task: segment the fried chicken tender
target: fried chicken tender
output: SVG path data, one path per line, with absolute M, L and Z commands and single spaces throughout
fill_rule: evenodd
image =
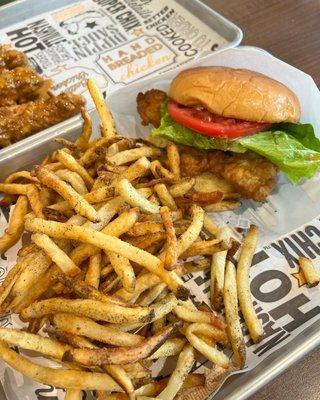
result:
M 275 165 L 265 158 L 255 153 L 248 151 L 244 153 L 235 153 L 218 150 L 208 151 L 203 151 L 190 148 L 189 150 L 183 147 L 181 155 L 181 168 L 183 176 L 192 176 L 207 171 L 213 173 L 229 182 L 234 186 L 238 193 L 244 197 L 252 199 L 256 201 L 264 201 L 274 188 L 277 182 L 277 174 L 278 170 Z
M 138 111 L 142 120 L 142 124 L 145 125 L 151 124 L 157 127 L 160 125 L 160 121 L 161 117 L 160 112 L 160 106 L 167 96 L 165 92 L 157 89 L 152 89 L 144 93 L 140 92 L 137 96 L 137 105 Z
M 69 93 L 62 93 L 57 96 L 53 96 L 47 100 L 41 100 L 18 105 L 9 106 L 0 108 L 0 148 L 7 146 L 35 133 L 47 128 L 60 122 L 77 114 L 84 105 L 84 100 L 81 96 Z
M 11 70 L 2 70 L 0 74 L 0 106 L 7 106 L 12 105 L 18 103 L 23 103 L 27 101 L 34 100 L 38 98 L 40 89 L 43 85 L 45 81 L 36 71 L 30 68 L 26 67 L 18 67 Z
M 24 53 L 11 48 L 11 47 L 12 46 L 4 44 L 6 45 L 0 45 L 0 72 L 1 70 L 2 69 L 6 69 L 10 70 L 19 67 L 23 67 L 28 65 L 28 61 L 27 57 Z

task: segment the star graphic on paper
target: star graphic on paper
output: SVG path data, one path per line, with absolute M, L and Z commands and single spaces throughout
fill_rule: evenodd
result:
M 97 24 L 94 20 L 93 22 L 88 22 L 86 23 L 86 27 L 92 29 L 97 26 Z
M 299 268 L 298 272 L 292 274 L 293 277 L 298 280 L 298 284 L 299 288 L 307 284 L 307 282 L 305 278 L 304 274 L 301 268 Z
M 132 33 L 134 35 L 137 37 L 143 34 L 143 29 L 140 27 L 136 28 L 133 28 Z

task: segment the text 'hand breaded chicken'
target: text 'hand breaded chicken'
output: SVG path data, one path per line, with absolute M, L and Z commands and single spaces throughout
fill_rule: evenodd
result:
M 81 96 L 68 93 L 63 93 L 57 96 L 54 96 L 44 101 L 29 102 L 24 104 L 9 106 L 0 108 L 0 148 L 7 146 L 20 140 L 34 133 L 47 128 L 60 122 L 77 114 L 84 105 L 84 100 Z
M 249 151 L 245 153 L 239 153 L 225 152 L 220 150 L 202 151 L 191 147 L 181 146 L 181 167 L 183 176 L 192 176 L 197 175 L 203 172 L 211 172 L 231 183 L 241 196 L 258 201 L 264 201 L 274 188 L 277 182 L 277 167 L 265 158 Z M 137 97 L 138 111 L 141 117 L 143 125 L 151 124 L 158 128 L 160 121 L 160 108 L 162 103 L 167 97 L 166 93 L 155 88 L 144 93 L 139 93 Z

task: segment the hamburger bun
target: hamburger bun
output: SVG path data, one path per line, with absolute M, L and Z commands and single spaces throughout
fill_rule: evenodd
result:
M 250 121 L 271 123 L 284 122 L 298 122 L 300 118 L 300 105 L 296 96 L 291 90 L 281 83 L 262 74 L 250 70 L 242 69 L 236 69 L 224 67 L 200 67 L 183 71 L 172 81 L 169 91 L 169 97 L 178 103 L 187 106 L 192 106 L 201 105 L 211 112 L 218 115 L 226 117 Z

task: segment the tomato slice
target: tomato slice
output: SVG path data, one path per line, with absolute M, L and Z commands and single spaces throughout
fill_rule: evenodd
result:
M 184 126 L 204 135 L 220 138 L 234 139 L 240 137 L 246 136 L 266 130 L 271 124 L 254 122 L 223 117 L 213 114 L 201 106 L 195 107 L 187 107 L 170 100 L 168 106 L 168 113 L 174 120 Z

